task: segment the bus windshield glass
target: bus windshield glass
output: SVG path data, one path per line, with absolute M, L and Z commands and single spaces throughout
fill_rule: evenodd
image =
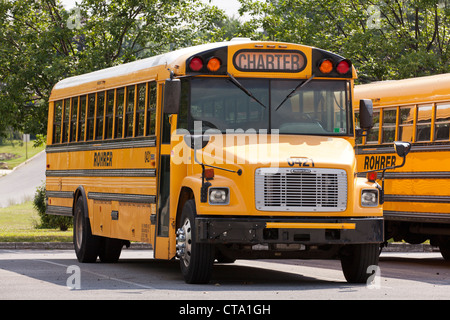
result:
M 323 135 L 351 135 L 350 85 L 347 81 L 337 80 L 312 80 L 307 82 L 304 80 L 254 79 L 239 79 L 240 87 L 229 78 L 192 78 L 183 80 L 183 86 L 182 105 L 179 117 L 179 128 L 186 128 L 192 133 L 203 133 L 209 129 L 214 129 L 224 133 L 252 130 L 259 132 L 263 130 L 270 132 L 276 129 L 282 134 Z

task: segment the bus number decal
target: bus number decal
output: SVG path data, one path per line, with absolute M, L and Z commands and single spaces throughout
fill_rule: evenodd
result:
M 155 160 L 155 155 L 150 152 L 152 151 L 145 151 L 144 156 L 144 162 L 146 163 L 150 163 Z
M 113 156 L 113 152 L 95 152 L 94 155 L 94 161 L 93 166 L 96 167 L 110 167 L 112 166 Z
M 300 167 L 315 167 L 314 162 L 312 159 L 306 158 L 291 158 L 287 160 L 288 165 L 292 167 L 293 166 L 297 165 Z
M 386 167 L 395 166 L 396 162 L 396 156 L 365 156 L 364 166 L 364 170 L 369 170 L 382 169 Z

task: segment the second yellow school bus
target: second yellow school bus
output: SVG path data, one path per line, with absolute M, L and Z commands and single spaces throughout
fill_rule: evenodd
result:
M 393 238 L 398 241 L 403 240 L 415 244 L 430 240 L 433 245 L 439 246 L 445 260 L 450 260 L 450 190 L 449 186 L 450 166 L 450 73 L 432 76 L 422 77 L 393 81 L 378 82 L 355 87 L 355 104 L 361 99 L 372 99 L 373 105 L 374 127 L 368 136 L 361 140 L 357 147 L 358 169 L 362 171 L 380 169 L 399 162 L 390 144 L 395 140 L 404 140 L 412 143 L 407 165 L 395 172 L 386 173 L 384 213 L 386 224 L 386 239 Z
M 355 70 L 349 60 L 324 50 L 295 44 L 239 40 L 197 46 L 63 80 L 55 85 L 51 95 L 49 112 L 46 181 L 49 214 L 74 216 L 74 247 L 80 262 L 117 261 L 123 246 L 131 241 L 152 243 L 155 259 L 179 259 L 185 282 L 200 283 L 209 281 L 214 260 L 224 262 L 242 258 L 314 258 L 341 259 L 345 276 L 349 282 L 364 282 L 370 274 L 366 268 L 377 264 L 379 245 L 383 240 L 383 217 L 376 183 L 356 177 L 352 99 Z

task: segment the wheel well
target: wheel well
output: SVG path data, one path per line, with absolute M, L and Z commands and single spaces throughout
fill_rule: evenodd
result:
M 79 186 L 76 190 L 74 194 L 73 200 L 72 211 L 72 216 L 74 216 L 75 208 L 76 203 L 79 197 L 82 197 L 84 202 L 84 208 L 86 217 L 89 218 L 86 194 L 84 188 L 81 186 Z
M 181 217 L 182 210 L 186 201 L 191 200 L 189 199 L 194 199 L 194 194 L 192 190 L 188 187 L 182 187 L 179 198 L 178 202 L 176 218 L 177 226 L 178 227 L 180 217 Z

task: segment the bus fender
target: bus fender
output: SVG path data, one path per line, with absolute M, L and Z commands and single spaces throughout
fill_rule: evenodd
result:
M 79 186 L 76 190 L 74 194 L 73 201 L 72 212 L 72 216 L 74 215 L 75 207 L 78 197 L 80 197 L 80 195 L 83 199 L 84 209 L 85 207 L 84 213 L 86 218 L 89 218 L 89 213 L 88 215 L 89 210 L 88 209 L 87 198 L 86 193 L 83 186 Z
M 201 177 L 200 179 L 196 177 L 190 176 L 183 178 L 181 185 L 180 192 L 178 195 L 178 198 L 182 195 L 181 192 L 184 188 L 184 190 L 189 189 L 192 191 L 194 197 L 194 201 L 196 202 L 198 201 L 195 199 L 200 199 L 200 191 L 202 183 L 201 182 Z M 196 204 L 196 206 L 198 206 L 197 202 Z

